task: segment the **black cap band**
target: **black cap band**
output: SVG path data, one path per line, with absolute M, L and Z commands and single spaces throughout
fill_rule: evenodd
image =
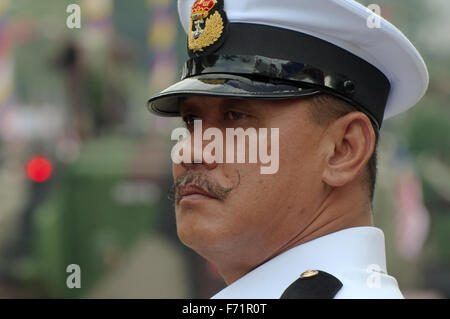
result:
M 380 128 L 390 89 L 390 83 L 386 76 L 378 69 L 369 63 L 346 50 L 324 40 L 299 32 L 265 25 L 241 23 L 230 23 L 226 41 L 214 52 L 192 58 L 186 62 L 183 72 L 183 79 L 204 74 L 233 74 L 282 81 L 301 86 L 309 86 L 339 97 L 356 106 L 368 115 Z

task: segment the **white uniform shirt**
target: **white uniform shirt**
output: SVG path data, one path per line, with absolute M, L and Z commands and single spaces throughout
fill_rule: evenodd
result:
M 395 278 L 387 274 L 385 253 L 384 234 L 380 229 L 373 227 L 355 227 L 346 229 L 320 237 L 295 247 L 275 257 L 251 271 L 221 291 L 211 298 L 264 299 L 279 298 L 288 286 L 298 279 L 305 270 L 319 270 L 327 272 L 341 281 L 343 285 L 334 298 L 403 298 Z

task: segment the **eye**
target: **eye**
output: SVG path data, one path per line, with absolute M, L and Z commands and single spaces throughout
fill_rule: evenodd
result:
M 237 120 L 249 117 L 249 115 L 242 113 L 234 111 L 227 111 L 225 114 L 225 119 L 228 120 Z
M 190 114 L 183 116 L 183 118 L 182 118 L 184 122 L 187 127 L 190 127 L 194 125 L 194 121 L 197 120 L 201 120 L 200 117 L 193 115 Z

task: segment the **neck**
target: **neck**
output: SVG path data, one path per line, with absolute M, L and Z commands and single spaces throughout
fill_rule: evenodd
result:
M 356 192 L 349 192 L 343 189 L 337 188 L 330 193 L 320 205 L 313 216 L 312 221 L 302 231 L 297 234 L 274 254 L 273 257 L 291 248 L 312 240 L 316 238 L 348 228 L 366 226 L 373 226 L 373 216 L 370 203 L 365 198 L 366 195 L 362 196 L 357 196 Z M 351 199 L 347 194 L 352 194 Z
M 366 226 L 373 226 L 373 221 L 371 205 L 367 200 L 365 192 L 360 187 L 353 190 L 347 189 L 344 187 L 332 189 L 317 207 L 308 225 L 298 225 L 299 232 L 295 234 L 271 252 L 263 251 L 258 254 L 249 252 L 242 248 L 242 253 L 234 257 L 228 257 L 221 261 L 215 263 L 220 273 L 227 284 L 234 282 L 258 266 L 278 255 L 294 247 L 322 236 L 348 228 Z M 260 256 L 268 256 L 261 259 Z M 251 258 L 255 256 L 260 259 Z

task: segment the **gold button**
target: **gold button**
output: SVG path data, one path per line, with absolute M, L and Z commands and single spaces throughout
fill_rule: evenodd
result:
M 306 271 L 302 273 L 300 277 L 303 278 L 307 278 L 315 276 L 319 273 L 317 270 L 306 270 Z

